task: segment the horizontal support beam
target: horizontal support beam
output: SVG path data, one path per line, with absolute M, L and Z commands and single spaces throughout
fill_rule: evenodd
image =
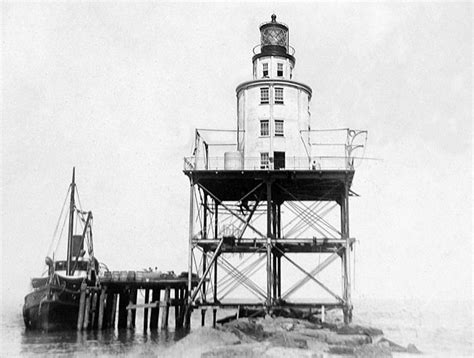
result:
M 340 239 L 271 239 L 272 246 L 278 247 L 282 251 L 286 253 L 331 253 L 335 252 L 346 245 L 346 240 Z M 247 239 L 235 240 L 229 239 L 221 248 L 221 252 L 226 253 L 251 253 L 266 247 L 267 243 L 266 239 L 259 239 Z M 201 248 L 207 251 L 215 251 L 219 240 L 207 239 L 193 239 L 193 245 Z M 349 239 L 350 246 L 356 241 L 353 237 Z
M 280 238 L 278 239 L 271 239 L 272 244 L 312 244 L 316 245 L 333 244 L 346 244 L 346 239 L 330 238 Z M 268 243 L 266 238 L 243 238 L 241 239 L 235 238 L 235 241 L 238 241 L 238 244 Z M 220 240 L 210 239 L 193 239 L 193 244 L 198 246 L 205 245 L 214 244 L 218 244 Z M 350 243 L 354 243 L 356 239 L 354 238 L 349 238 Z
M 290 302 L 280 303 L 269 306 L 274 309 L 295 308 L 318 308 L 322 306 L 329 308 L 339 308 L 345 306 L 340 302 L 315 301 L 313 302 L 300 302 L 296 303 Z M 210 303 L 212 302 L 206 303 L 194 304 L 193 306 L 196 308 L 222 309 L 231 308 L 244 308 L 248 307 L 257 308 L 265 308 L 266 306 L 264 302 L 260 303 L 250 302 L 221 302 L 220 304 Z

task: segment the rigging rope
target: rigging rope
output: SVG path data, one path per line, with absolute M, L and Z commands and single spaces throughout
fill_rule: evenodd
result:
M 70 187 L 69 187 L 66 194 L 60 214 L 58 218 L 56 226 L 54 231 L 53 236 L 47 251 L 47 255 L 49 255 L 56 239 L 57 231 L 59 227 L 60 222 L 63 215 L 64 209 L 66 205 L 67 201 L 70 191 Z

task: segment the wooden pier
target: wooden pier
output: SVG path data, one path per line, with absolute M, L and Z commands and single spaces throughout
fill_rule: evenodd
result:
M 77 330 L 99 330 L 113 328 L 126 328 L 133 329 L 137 328 L 137 311 L 143 309 L 143 319 L 142 326 L 144 331 L 150 330 L 169 329 L 170 307 L 174 312 L 174 323 L 176 329 L 189 327 L 189 314 L 187 315 L 186 306 L 190 293 L 187 273 L 179 276 L 170 273 L 164 274 L 152 272 L 118 271 L 113 271 L 100 278 L 99 286 L 90 287 L 85 283 L 81 286 L 79 310 L 77 325 Z M 191 280 L 191 289 L 198 285 L 198 277 Z

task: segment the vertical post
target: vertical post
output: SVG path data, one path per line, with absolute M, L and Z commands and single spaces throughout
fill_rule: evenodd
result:
M 130 298 L 129 289 L 127 288 L 121 292 L 120 295 L 119 301 L 118 324 L 118 328 L 127 328 L 127 318 L 128 314 L 127 307 L 129 303 Z
M 203 214 L 203 239 L 207 239 L 207 233 L 208 229 L 207 220 L 208 212 L 207 208 L 208 202 L 208 194 L 204 193 Z M 206 270 L 207 262 L 207 255 L 206 250 L 203 250 L 202 258 L 203 260 L 203 265 L 202 270 L 203 274 Z M 204 281 L 202 285 L 202 297 L 201 301 L 206 302 L 207 291 L 206 288 L 206 281 Z
M 321 307 L 321 322 L 324 323 L 325 321 L 325 307 L 323 304 Z
M 92 329 L 96 328 L 96 321 L 98 317 L 97 312 L 97 302 L 99 297 L 98 292 L 94 289 L 91 293 L 92 306 L 91 311 L 92 311 L 90 327 Z
M 341 202 L 341 229 L 342 237 L 345 241 L 345 247 L 342 253 L 343 286 L 343 293 L 344 305 L 343 309 L 344 319 L 344 323 L 350 323 L 352 320 L 352 311 L 350 279 L 350 256 L 351 244 L 349 236 L 349 186 L 346 178 L 344 185 L 344 191 L 343 196 Z
M 111 323 L 110 327 L 115 328 L 115 320 L 117 312 L 117 306 L 118 298 L 118 294 L 114 293 L 113 296 L 112 306 L 111 319 Z
M 192 293 L 192 270 L 193 248 L 193 235 L 194 227 L 193 229 L 194 219 L 194 183 L 192 178 L 190 178 L 190 188 L 189 203 L 190 207 L 189 214 L 189 240 L 188 263 L 188 291 Z M 190 310 L 192 302 L 191 301 L 191 295 L 189 295 L 189 300 L 188 305 Z
M 179 320 L 181 303 L 180 302 L 179 294 L 180 290 L 179 288 L 175 288 L 174 291 L 174 303 L 175 321 L 175 329 L 178 328 L 179 324 L 178 325 Z
M 71 274 L 72 264 L 72 246 L 74 227 L 73 229 L 74 221 L 75 201 L 74 197 L 75 193 L 75 167 L 73 167 L 73 171 L 71 187 L 71 195 L 70 200 L 69 217 L 68 236 L 67 251 L 66 274 L 69 275 Z
M 89 326 L 90 316 L 91 298 L 91 293 L 87 288 L 86 292 L 86 296 L 85 311 L 84 316 L 83 329 L 87 329 Z
M 81 285 L 80 296 L 79 306 L 79 310 L 77 324 L 77 330 L 81 330 L 83 325 L 85 308 L 86 300 L 86 289 L 87 285 L 84 281 Z
M 144 310 L 143 331 L 146 332 L 148 328 L 148 308 L 146 307 L 145 306 Z M 147 305 L 149 302 L 149 297 L 150 289 L 146 288 L 145 291 L 144 304 Z
M 98 325 L 98 327 L 99 331 L 100 330 L 103 328 L 104 322 L 104 315 L 106 299 L 106 294 L 107 288 L 105 287 L 103 287 L 100 294 L 99 303 Z
M 150 330 L 156 330 L 158 327 L 158 322 L 160 306 L 159 307 L 160 297 L 160 292 L 161 292 L 160 288 L 155 288 L 153 289 L 152 298 L 152 302 L 156 303 L 156 307 L 151 309 L 150 326 Z
M 218 270 L 217 272 L 218 264 L 218 257 L 216 257 L 214 264 L 214 280 L 213 289 L 214 287 L 213 294 L 213 301 L 214 305 L 216 305 L 218 300 L 217 299 L 218 282 L 217 284 L 218 276 Z M 219 202 L 215 201 L 215 226 L 214 230 L 215 236 L 215 240 L 218 240 L 218 203 Z M 216 326 L 217 320 L 217 309 L 213 307 L 213 328 L 217 327 Z
M 206 310 L 205 308 L 201 308 L 201 326 L 204 327 L 205 325 L 205 320 Z
M 281 256 L 279 255 L 277 259 L 278 275 L 278 291 L 277 293 L 278 299 L 281 299 Z
M 277 295 L 278 299 L 281 299 L 281 255 L 277 255 L 277 270 L 278 274 L 277 276 L 278 280 L 277 285 Z M 281 238 L 281 204 L 280 202 L 277 206 L 277 238 Z
M 273 252 L 272 255 L 272 261 L 273 277 L 272 292 L 274 300 L 277 296 L 277 256 L 276 252 Z
M 215 204 L 214 213 L 215 211 L 214 220 L 214 239 L 217 240 L 218 238 L 218 203 L 215 199 Z
M 163 307 L 162 316 L 162 320 L 161 325 L 162 329 L 167 329 L 168 327 L 169 308 L 170 306 L 170 287 L 166 287 L 165 292 Z
M 135 307 L 128 310 L 127 323 L 127 328 L 131 329 L 135 328 L 136 309 Z M 137 299 L 137 289 L 133 288 L 131 289 L 130 290 L 130 296 L 129 303 L 132 305 L 136 305 Z
M 272 192 L 271 194 L 272 185 L 271 181 L 267 180 L 266 184 L 267 188 L 267 248 L 267 263 L 266 267 L 267 271 L 267 292 L 266 305 L 268 310 L 271 305 L 272 301 L 272 279 L 271 256 L 271 249 L 272 227 Z
M 103 327 L 105 328 L 109 328 L 114 326 L 113 322 L 112 321 L 112 317 L 114 305 L 114 298 L 115 294 L 112 292 L 108 292 L 106 296 L 105 310 L 104 317 L 104 322 L 105 320 Z
M 207 253 L 205 249 L 203 249 L 202 258 L 202 272 L 203 274 L 206 272 L 207 266 Z M 202 284 L 202 293 L 201 300 L 202 302 L 206 302 L 207 293 L 206 286 L 206 281 L 204 280 Z

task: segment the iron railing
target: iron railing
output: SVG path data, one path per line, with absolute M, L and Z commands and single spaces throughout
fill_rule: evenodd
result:
M 354 158 L 341 156 L 323 156 L 301 157 L 289 157 L 279 160 L 272 160 L 272 158 L 267 162 L 262 162 L 261 158 L 251 157 L 245 157 L 239 162 L 230 161 L 226 162 L 224 156 L 207 158 L 191 156 L 184 158 L 184 171 L 201 170 L 290 170 L 353 170 Z

